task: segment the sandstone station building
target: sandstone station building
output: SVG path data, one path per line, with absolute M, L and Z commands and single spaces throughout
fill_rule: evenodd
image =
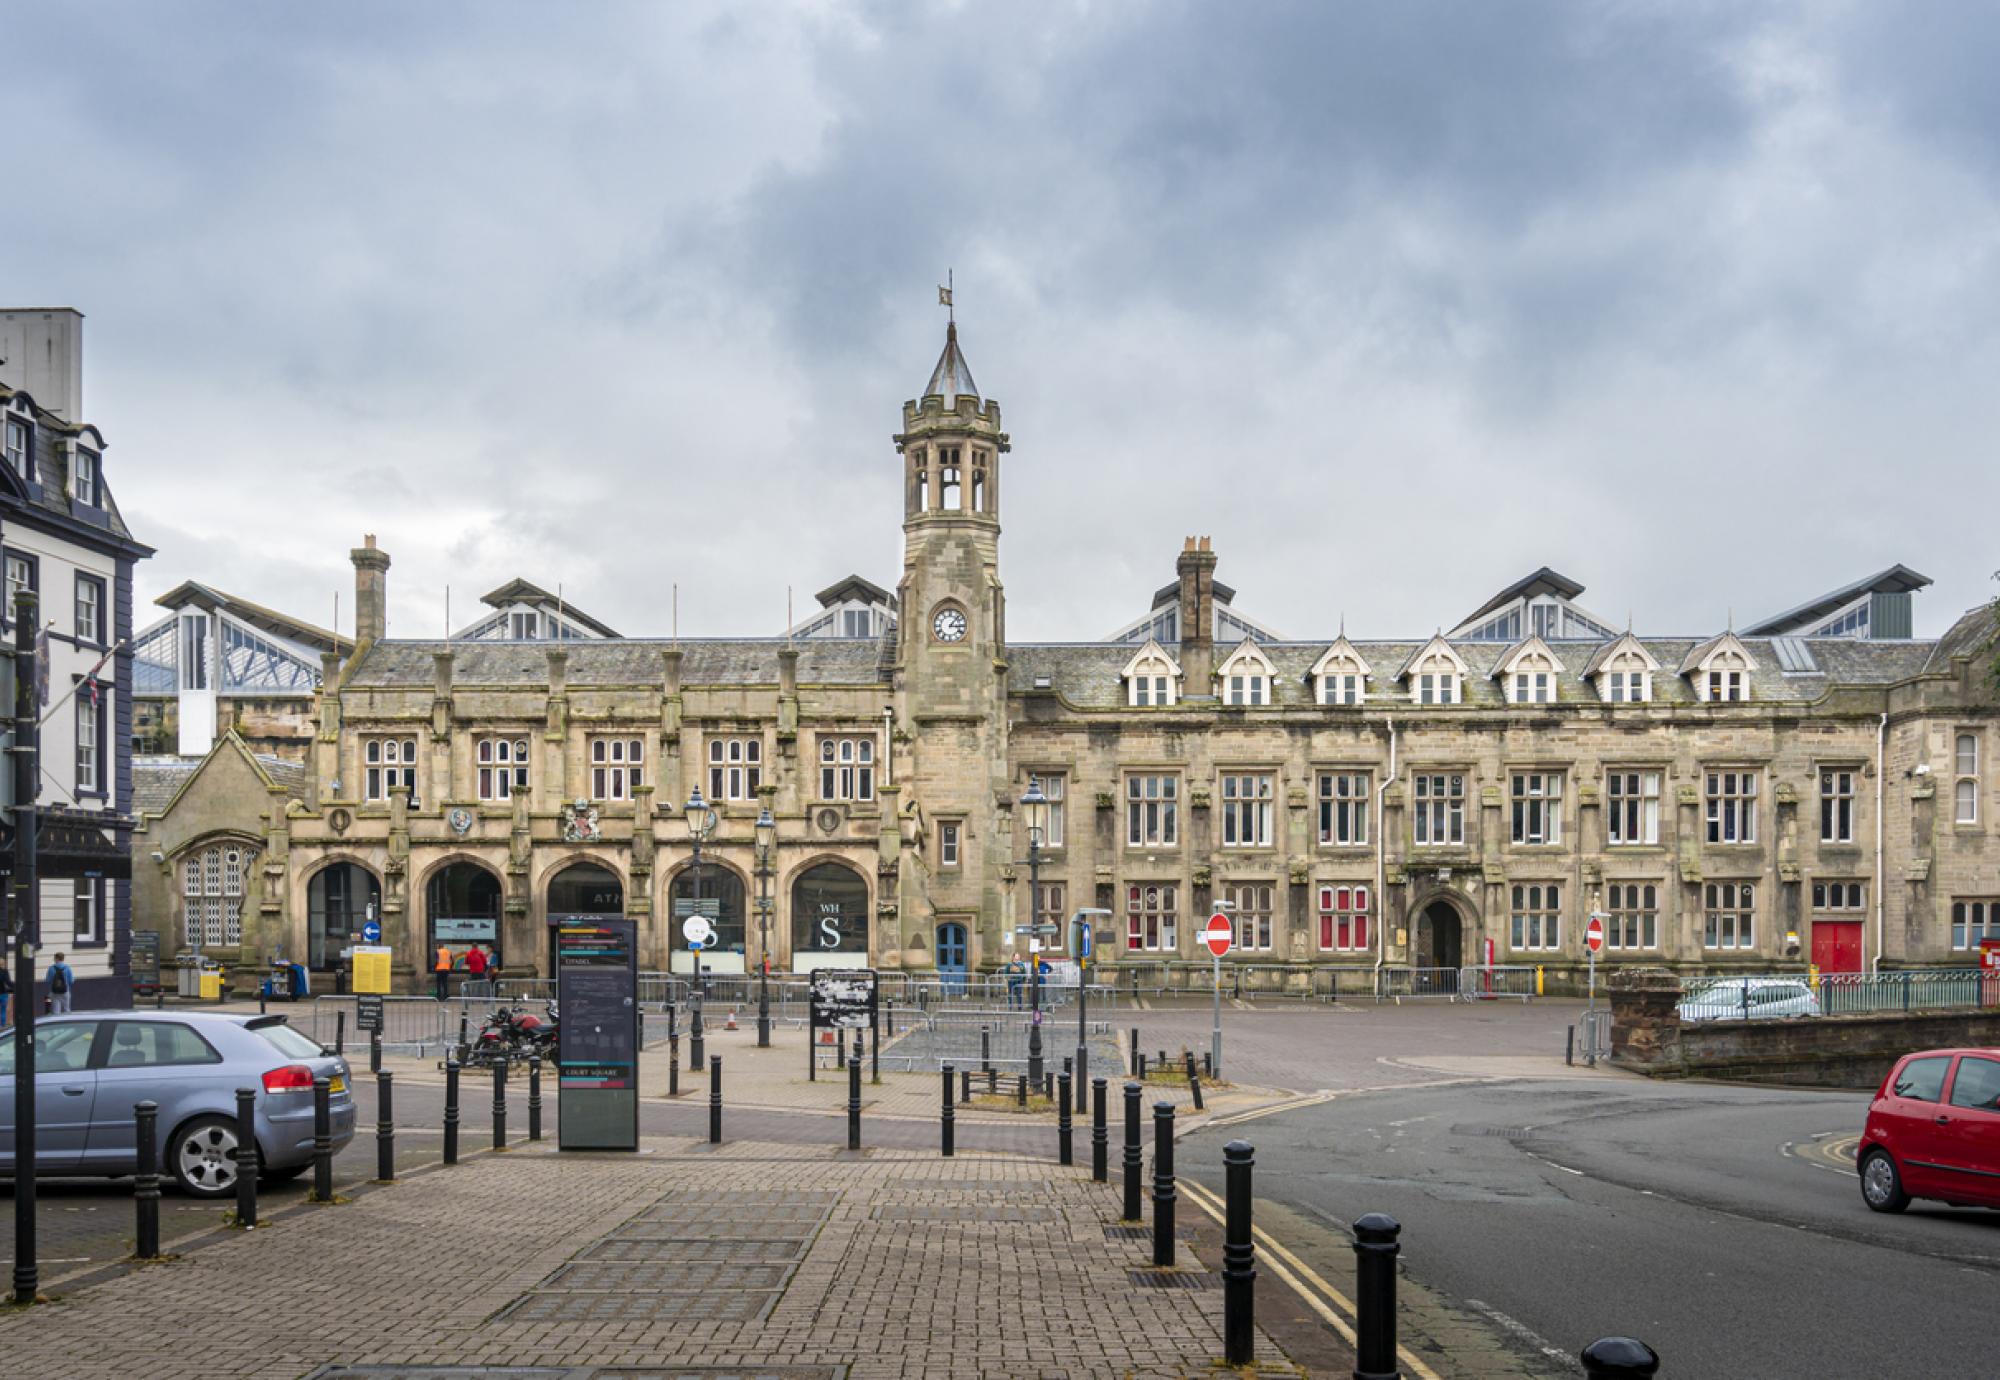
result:
M 1019 477 L 999 405 L 975 386 L 953 326 L 921 399 L 905 404 L 894 444 L 906 554 L 894 592 L 855 575 L 821 593 L 822 610 L 779 639 L 625 638 L 520 580 L 487 597 L 493 611 L 449 641 L 385 638 L 391 557 L 370 538 L 354 551 L 356 625 L 350 642 L 206 587 L 183 585 L 168 618 L 138 639 L 142 720 L 172 722 L 143 696 L 177 702 L 179 752 L 140 758 L 139 911 L 173 951 L 199 932 L 208 950 L 254 970 L 278 952 L 326 970 L 372 912 L 396 951 L 399 984 L 418 985 L 434 945 L 490 935 L 510 974 L 549 973 L 551 921 L 564 914 L 622 912 L 639 920 L 646 968 L 688 970 L 674 902 L 709 901 L 719 917 L 718 971 L 871 965 L 920 972 L 992 969 L 1019 946 L 1013 927 L 1096 907 L 1095 956 L 1109 980 L 1207 970 L 1197 931 L 1218 902 L 1232 905 L 1249 982 L 1365 988 L 1377 967 L 1459 968 L 1488 962 L 1577 970 L 1587 916 L 1605 916 L 1608 963 L 1643 961 L 1689 970 L 1940 966 L 1975 963 L 1981 937 L 2000 938 L 2000 718 L 1991 684 L 1995 618 L 1981 606 L 1933 641 L 1911 637 L 1913 597 L 1930 581 L 1902 565 L 1749 627 L 1702 636 L 1635 636 L 1586 611 L 1577 582 L 1545 568 L 1501 590 L 1439 635 L 1401 640 L 1285 640 L 1237 609 L 1207 539 L 1190 539 L 1144 614 L 1098 643 L 1041 643 L 1012 637 L 1004 598 L 1000 516 Z M 1053 804 L 1033 896 L 1018 801 L 1033 780 Z M 278 653 L 272 679 L 223 665 L 227 617 Z M 696 878 L 683 806 L 697 787 L 718 814 Z M 760 866 L 752 825 L 763 807 L 776 818 L 776 845 Z

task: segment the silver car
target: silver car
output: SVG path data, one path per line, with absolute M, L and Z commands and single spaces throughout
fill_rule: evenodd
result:
M 255 1125 L 263 1179 L 279 1181 L 295 1177 L 311 1166 L 313 1133 L 313 1079 L 329 1078 L 332 1140 L 336 1152 L 353 1138 L 356 1116 L 347 1062 L 288 1025 L 282 1015 L 243 1016 L 223 1012 L 135 1011 L 86 1012 L 41 1018 L 35 1022 L 37 1176 L 122 1176 L 137 1172 L 136 1103 L 157 1102 L 160 1167 L 195 1197 L 223 1197 L 236 1191 L 236 1090 L 247 1087 L 256 1091 Z M 0 1179 L 15 1174 L 15 1054 L 12 1029 L 0 1032 Z
M 1750 1020 L 1820 1016 L 1820 1003 L 1807 979 L 1782 976 L 1719 979 L 1686 994 L 1676 1007 L 1679 1018 L 1685 1022 L 1720 1020 Z

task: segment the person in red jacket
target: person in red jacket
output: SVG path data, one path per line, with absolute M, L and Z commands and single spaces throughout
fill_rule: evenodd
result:
M 488 966 L 486 953 L 479 944 L 475 943 L 470 947 L 465 956 L 465 963 L 469 982 L 481 982 L 485 980 Z

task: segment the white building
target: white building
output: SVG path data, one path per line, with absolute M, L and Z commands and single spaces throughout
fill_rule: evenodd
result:
M 39 629 L 40 761 L 35 801 L 42 820 L 39 851 L 40 946 L 47 959 L 61 951 L 78 977 L 77 1007 L 130 1005 L 130 881 L 129 847 L 132 575 L 135 563 L 153 553 L 130 536 L 108 485 L 104 437 L 82 419 L 81 314 L 69 308 L 0 309 L 0 551 L 4 551 L 5 635 L 12 644 L 15 595 L 24 589 L 37 596 Z M 14 831 L 10 811 L 0 846 L 0 864 L 11 877 Z M 16 804 L 9 773 L 6 801 Z

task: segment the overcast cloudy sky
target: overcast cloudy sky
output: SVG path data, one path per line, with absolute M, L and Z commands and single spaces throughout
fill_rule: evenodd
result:
M 160 551 L 141 571 L 141 601 L 192 577 L 325 623 L 362 531 L 391 551 L 391 634 L 429 637 L 513 574 L 552 586 L 626 633 L 665 633 L 676 580 L 684 634 L 778 633 L 786 605 L 852 570 L 892 586 L 900 571 L 900 471 L 889 440 L 942 344 L 934 287 L 953 268 L 966 355 L 1012 431 L 1002 560 L 1016 638 L 1094 638 L 1141 612 L 1189 532 L 1212 534 L 1240 607 L 1292 637 L 1425 633 L 1545 562 L 1587 584 L 1583 604 L 1656 633 L 1699 633 L 1773 612 L 1900 560 L 1938 580 L 1917 602 L 1920 632 L 1996 592 L 2000 412 L 2000 17 L 1978 5 L 1378 4 L 18 4 L 7 2 L 0 302 L 86 311 L 86 410 L 111 440 L 106 470 L 134 531 Z

